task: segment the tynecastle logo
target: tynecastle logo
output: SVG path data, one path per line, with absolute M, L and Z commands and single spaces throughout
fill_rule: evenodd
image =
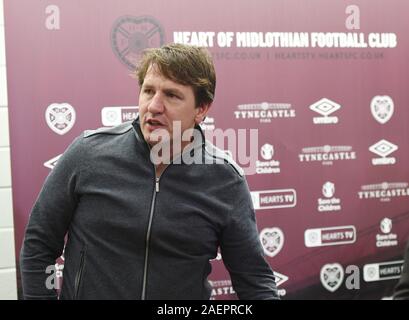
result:
M 383 202 L 390 202 L 393 198 L 408 197 L 409 195 L 409 182 L 384 182 L 382 183 L 366 185 L 361 186 L 361 190 L 357 192 L 359 199 L 367 200 L 370 199 L 377 199 Z
M 324 165 L 333 165 L 334 161 L 356 160 L 356 154 L 353 150 L 352 146 L 337 146 L 323 145 L 325 146 L 309 147 L 304 147 L 299 155 L 299 162 L 320 162 Z
M 274 103 L 262 102 L 264 103 L 243 104 L 237 106 L 237 110 L 234 113 L 236 119 L 244 119 L 248 120 L 255 119 L 259 120 L 260 123 L 271 123 L 272 119 L 285 118 L 294 118 L 296 115 L 295 111 L 289 103 Z

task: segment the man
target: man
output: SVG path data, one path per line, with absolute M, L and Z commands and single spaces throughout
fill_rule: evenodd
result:
M 219 246 L 225 264 L 231 276 L 234 288 L 241 299 L 278 299 L 273 273 L 264 258 L 257 231 L 251 197 L 242 170 L 223 152 L 206 142 L 198 125 L 205 117 L 214 98 L 216 78 L 213 64 L 207 52 L 200 48 L 181 45 L 168 45 L 158 49 L 147 50 L 137 73 L 140 87 L 139 104 L 139 116 L 133 123 L 126 123 L 113 128 L 86 132 L 72 143 L 48 177 L 33 208 L 27 229 L 20 258 L 24 298 L 57 298 L 55 290 L 46 288 L 47 269 L 62 254 L 66 233 L 67 239 L 64 254 L 65 262 L 60 299 L 210 299 L 211 289 L 207 279 L 211 271 L 210 260 L 216 257 Z

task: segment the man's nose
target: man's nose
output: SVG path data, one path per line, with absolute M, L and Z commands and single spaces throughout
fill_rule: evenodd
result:
M 153 97 L 150 102 L 148 106 L 148 111 L 152 113 L 153 114 L 157 113 L 161 113 L 164 111 L 164 107 L 163 98 L 161 94 L 162 93 L 157 92 Z

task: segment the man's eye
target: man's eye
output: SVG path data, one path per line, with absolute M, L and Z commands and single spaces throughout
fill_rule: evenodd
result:
M 172 93 L 168 93 L 167 96 L 173 99 L 173 98 L 180 99 L 180 97 L 179 96 Z
M 147 94 L 152 94 L 153 92 L 153 90 L 151 89 L 144 89 L 144 91 L 143 92 Z

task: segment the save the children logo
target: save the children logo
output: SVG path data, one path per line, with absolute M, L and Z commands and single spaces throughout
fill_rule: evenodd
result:
M 144 50 L 148 48 L 161 47 L 165 42 L 165 33 L 163 28 L 159 22 L 152 17 L 146 16 L 135 17 L 130 15 L 126 15 L 118 18 L 114 23 L 111 32 L 111 46 L 114 53 L 121 62 L 123 64 L 133 72 L 136 68 L 137 64 L 141 58 Z
M 380 228 L 382 232 L 382 233 L 387 234 L 391 232 L 392 228 L 392 220 L 388 218 L 384 218 L 381 222 L 380 224 Z
M 47 108 L 45 112 L 45 119 L 47 124 L 51 130 L 60 135 L 63 135 L 70 131 L 74 125 L 76 120 L 76 113 L 74 107 L 67 103 L 51 103 Z
M 274 147 L 272 145 L 268 144 L 264 144 L 261 148 L 261 152 L 260 152 L 264 160 L 271 160 L 273 158 L 274 152 Z
M 276 160 L 273 160 L 274 152 L 274 146 L 270 144 L 266 143 L 260 149 L 260 154 L 263 160 L 262 161 L 258 160 L 256 162 L 256 174 L 276 174 L 280 173 L 280 162 Z
M 376 247 L 380 248 L 381 247 L 388 247 L 397 246 L 398 244 L 398 236 L 396 233 L 392 233 L 393 221 L 389 218 L 384 218 L 380 223 L 380 227 L 381 233 L 376 234 Z
M 338 198 L 334 197 L 335 191 L 335 184 L 332 182 L 328 181 L 323 184 L 322 189 L 322 193 L 324 197 L 325 198 L 318 198 L 318 207 L 317 207 L 319 212 L 332 212 L 341 210 L 341 200 Z

